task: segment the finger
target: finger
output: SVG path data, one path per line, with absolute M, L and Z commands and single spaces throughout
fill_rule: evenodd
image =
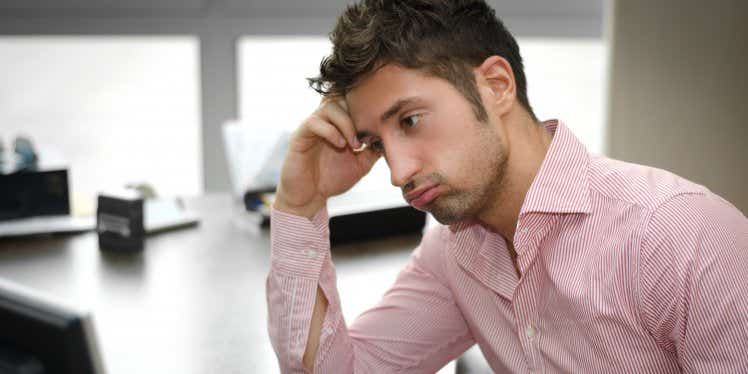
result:
M 345 98 L 339 98 L 336 102 L 342 109 L 345 113 L 350 113 L 347 102 Z
M 363 172 L 368 173 L 373 166 L 379 159 L 381 157 L 381 153 L 370 151 L 365 151 L 356 154 L 358 161 L 362 168 Z
M 355 127 L 351 118 L 347 111 L 344 109 L 342 100 L 328 100 L 323 104 L 318 113 L 322 118 L 327 120 L 337 127 L 344 136 L 351 148 L 356 148 L 360 147 L 360 143 L 356 135 Z
M 346 148 L 346 141 L 336 126 L 314 115 L 313 115 L 308 118 L 303 127 L 304 134 L 303 135 L 320 137 L 326 140 L 330 144 L 338 148 Z

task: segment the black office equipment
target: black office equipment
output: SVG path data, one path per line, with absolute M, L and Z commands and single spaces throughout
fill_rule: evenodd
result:
M 97 213 L 97 227 L 99 248 L 106 249 L 143 250 L 145 236 L 144 217 L 144 199 L 133 192 L 98 196 Z
M 99 354 L 93 325 L 89 315 L 52 301 L 46 297 L 13 283 L 0 280 L 0 372 L 12 374 L 92 374 L 105 373 Z
M 333 246 L 339 244 L 362 240 L 380 239 L 388 236 L 420 233 L 423 229 L 426 222 L 426 214 L 407 205 L 371 210 L 364 210 L 353 213 L 332 215 L 329 222 L 330 234 L 330 242 Z
M 400 196 L 387 193 L 377 193 L 351 191 L 345 194 L 330 199 L 327 206 L 329 217 L 330 242 L 332 246 L 360 240 L 380 239 L 388 236 L 420 233 L 424 228 L 426 221 L 426 214 L 406 204 Z M 245 207 L 249 214 L 256 216 L 255 220 L 263 227 L 270 227 L 270 206 L 274 198 L 273 188 L 252 191 L 246 192 L 243 197 Z
M 197 214 L 184 208 L 180 199 L 160 198 L 142 198 L 136 190 L 125 190 L 114 193 L 105 193 L 98 196 L 96 227 L 98 233 L 99 247 L 103 249 L 128 250 L 140 250 L 144 248 L 146 235 L 174 229 L 193 226 L 199 224 L 199 218 Z
M 64 169 L 52 169 L 50 170 L 26 171 L 19 171 L 8 174 L 0 174 L 0 221 L 27 217 L 70 214 L 68 178 L 68 171 Z

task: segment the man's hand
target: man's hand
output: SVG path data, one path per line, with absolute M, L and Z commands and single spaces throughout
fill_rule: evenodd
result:
M 355 154 L 351 149 L 360 147 L 353 123 L 348 113 L 345 101 L 339 97 L 325 97 L 316 111 L 310 115 L 292 135 L 281 172 L 280 181 L 275 198 L 274 207 L 281 211 L 310 218 L 326 204 L 328 198 L 345 192 L 366 175 L 379 157 L 377 153 L 369 150 Z

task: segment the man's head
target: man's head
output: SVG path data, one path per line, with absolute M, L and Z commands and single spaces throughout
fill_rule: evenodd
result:
M 372 149 L 383 154 L 390 168 L 392 183 L 402 189 L 406 199 L 416 208 L 429 211 L 441 222 L 446 224 L 481 215 L 495 206 L 497 196 L 507 181 L 504 177 L 511 149 L 507 126 L 521 112 L 523 117 L 534 120 L 527 98 L 521 60 L 516 42 L 483 1 L 451 0 L 426 0 L 404 1 L 365 0 L 345 10 L 332 33 L 333 53 L 321 63 L 321 76 L 311 80 L 311 86 L 323 94 L 344 97 L 358 134 Z
M 482 121 L 486 121 L 486 114 L 476 90 L 473 69 L 481 64 L 490 56 L 500 56 L 507 60 L 514 74 L 517 101 L 523 106 L 533 119 L 535 118 L 527 97 L 527 86 L 518 45 L 491 8 L 482 0 L 364 0 L 348 7 L 340 17 L 330 36 L 333 46 L 332 54 L 323 60 L 320 67 L 320 76 L 310 79 L 310 86 L 323 95 L 336 95 L 343 96 L 366 77 L 382 66 L 392 64 L 421 71 L 448 81 L 458 89 L 472 105 L 477 118 Z

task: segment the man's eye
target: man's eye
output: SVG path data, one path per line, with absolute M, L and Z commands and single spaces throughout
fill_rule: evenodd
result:
M 381 140 L 374 140 L 369 143 L 369 148 L 373 151 L 380 153 L 383 152 L 384 148 L 384 146 Z
M 402 121 L 402 125 L 405 127 L 410 128 L 416 125 L 420 119 L 421 118 L 421 114 L 415 114 L 405 117 Z

